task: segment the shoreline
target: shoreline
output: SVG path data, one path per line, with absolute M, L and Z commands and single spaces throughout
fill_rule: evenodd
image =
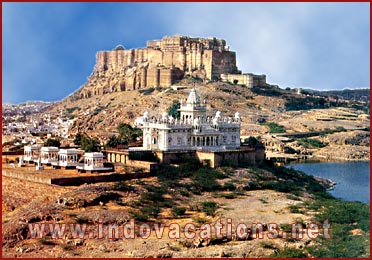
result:
M 286 165 L 294 164 L 309 163 L 345 163 L 370 162 L 370 160 L 364 159 L 357 159 L 353 160 L 347 159 L 325 159 L 317 157 L 318 158 L 306 159 L 300 159 L 295 161 L 291 161 L 287 163 L 283 164 Z

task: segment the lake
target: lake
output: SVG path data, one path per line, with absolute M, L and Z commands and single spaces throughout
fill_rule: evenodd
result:
M 311 162 L 312 163 L 302 163 L 286 165 L 286 166 L 313 176 L 318 176 L 326 179 L 330 179 L 336 183 L 333 190 L 329 191 L 334 197 L 349 201 L 358 201 L 370 204 L 370 162 L 319 162 L 315 163 Z

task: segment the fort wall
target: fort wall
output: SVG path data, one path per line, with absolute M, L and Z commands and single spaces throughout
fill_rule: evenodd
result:
M 239 73 L 236 64 L 236 53 L 229 50 L 225 40 L 213 38 L 194 38 L 183 36 L 166 36 L 161 40 L 148 41 L 145 48 L 132 49 L 128 50 L 122 49 L 117 49 L 110 51 L 101 51 L 96 54 L 96 63 L 92 74 L 85 85 L 73 98 L 88 98 L 95 95 L 100 95 L 112 92 L 133 90 L 143 88 L 159 86 L 170 86 L 187 75 L 197 76 L 204 79 L 213 79 L 213 77 L 220 77 L 220 74 L 234 74 Z

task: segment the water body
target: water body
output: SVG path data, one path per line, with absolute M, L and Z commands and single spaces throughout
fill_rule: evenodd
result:
M 316 176 L 329 179 L 336 183 L 335 188 L 329 192 L 335 197 L 348 201 L 358 201 L 370 204 L 370 162 L 318 162 L 316 163 L 307 163 L 291 164 L 287 166 L 313 176 Z

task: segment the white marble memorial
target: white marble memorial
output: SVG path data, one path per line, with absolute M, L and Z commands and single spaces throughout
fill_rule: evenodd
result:
M 58 162 L 58 151 L 59 151 L 58 147 L 42 147 L 41 150 L 41 164 L 51 165 L 52 163 L 57 162 Z
M 143 150 L 162 151 L 188 150 L 223 151 L 240 148 L 240 116 L 237 111 L 233 117 L 224 117 L 218 110 L 214 116 L 207 116 L 206 101 L 201 102 L 199 97 L 195 88 L 193 88 L 190 93 L 186 101 L 181 100 L 181 105 L 179 110 L 181 114 L 179 119 L 174 118 L 165 113 L 159 117 L 150 116 L 147 110 L 142 117 L 143 143 Z
M 40 155 L 40 151 L 41 147 L 38 145 L 29 145 L 24 147 L 24 152 L 23 161 L 27 162 L 32 163 L 38 160 Z

